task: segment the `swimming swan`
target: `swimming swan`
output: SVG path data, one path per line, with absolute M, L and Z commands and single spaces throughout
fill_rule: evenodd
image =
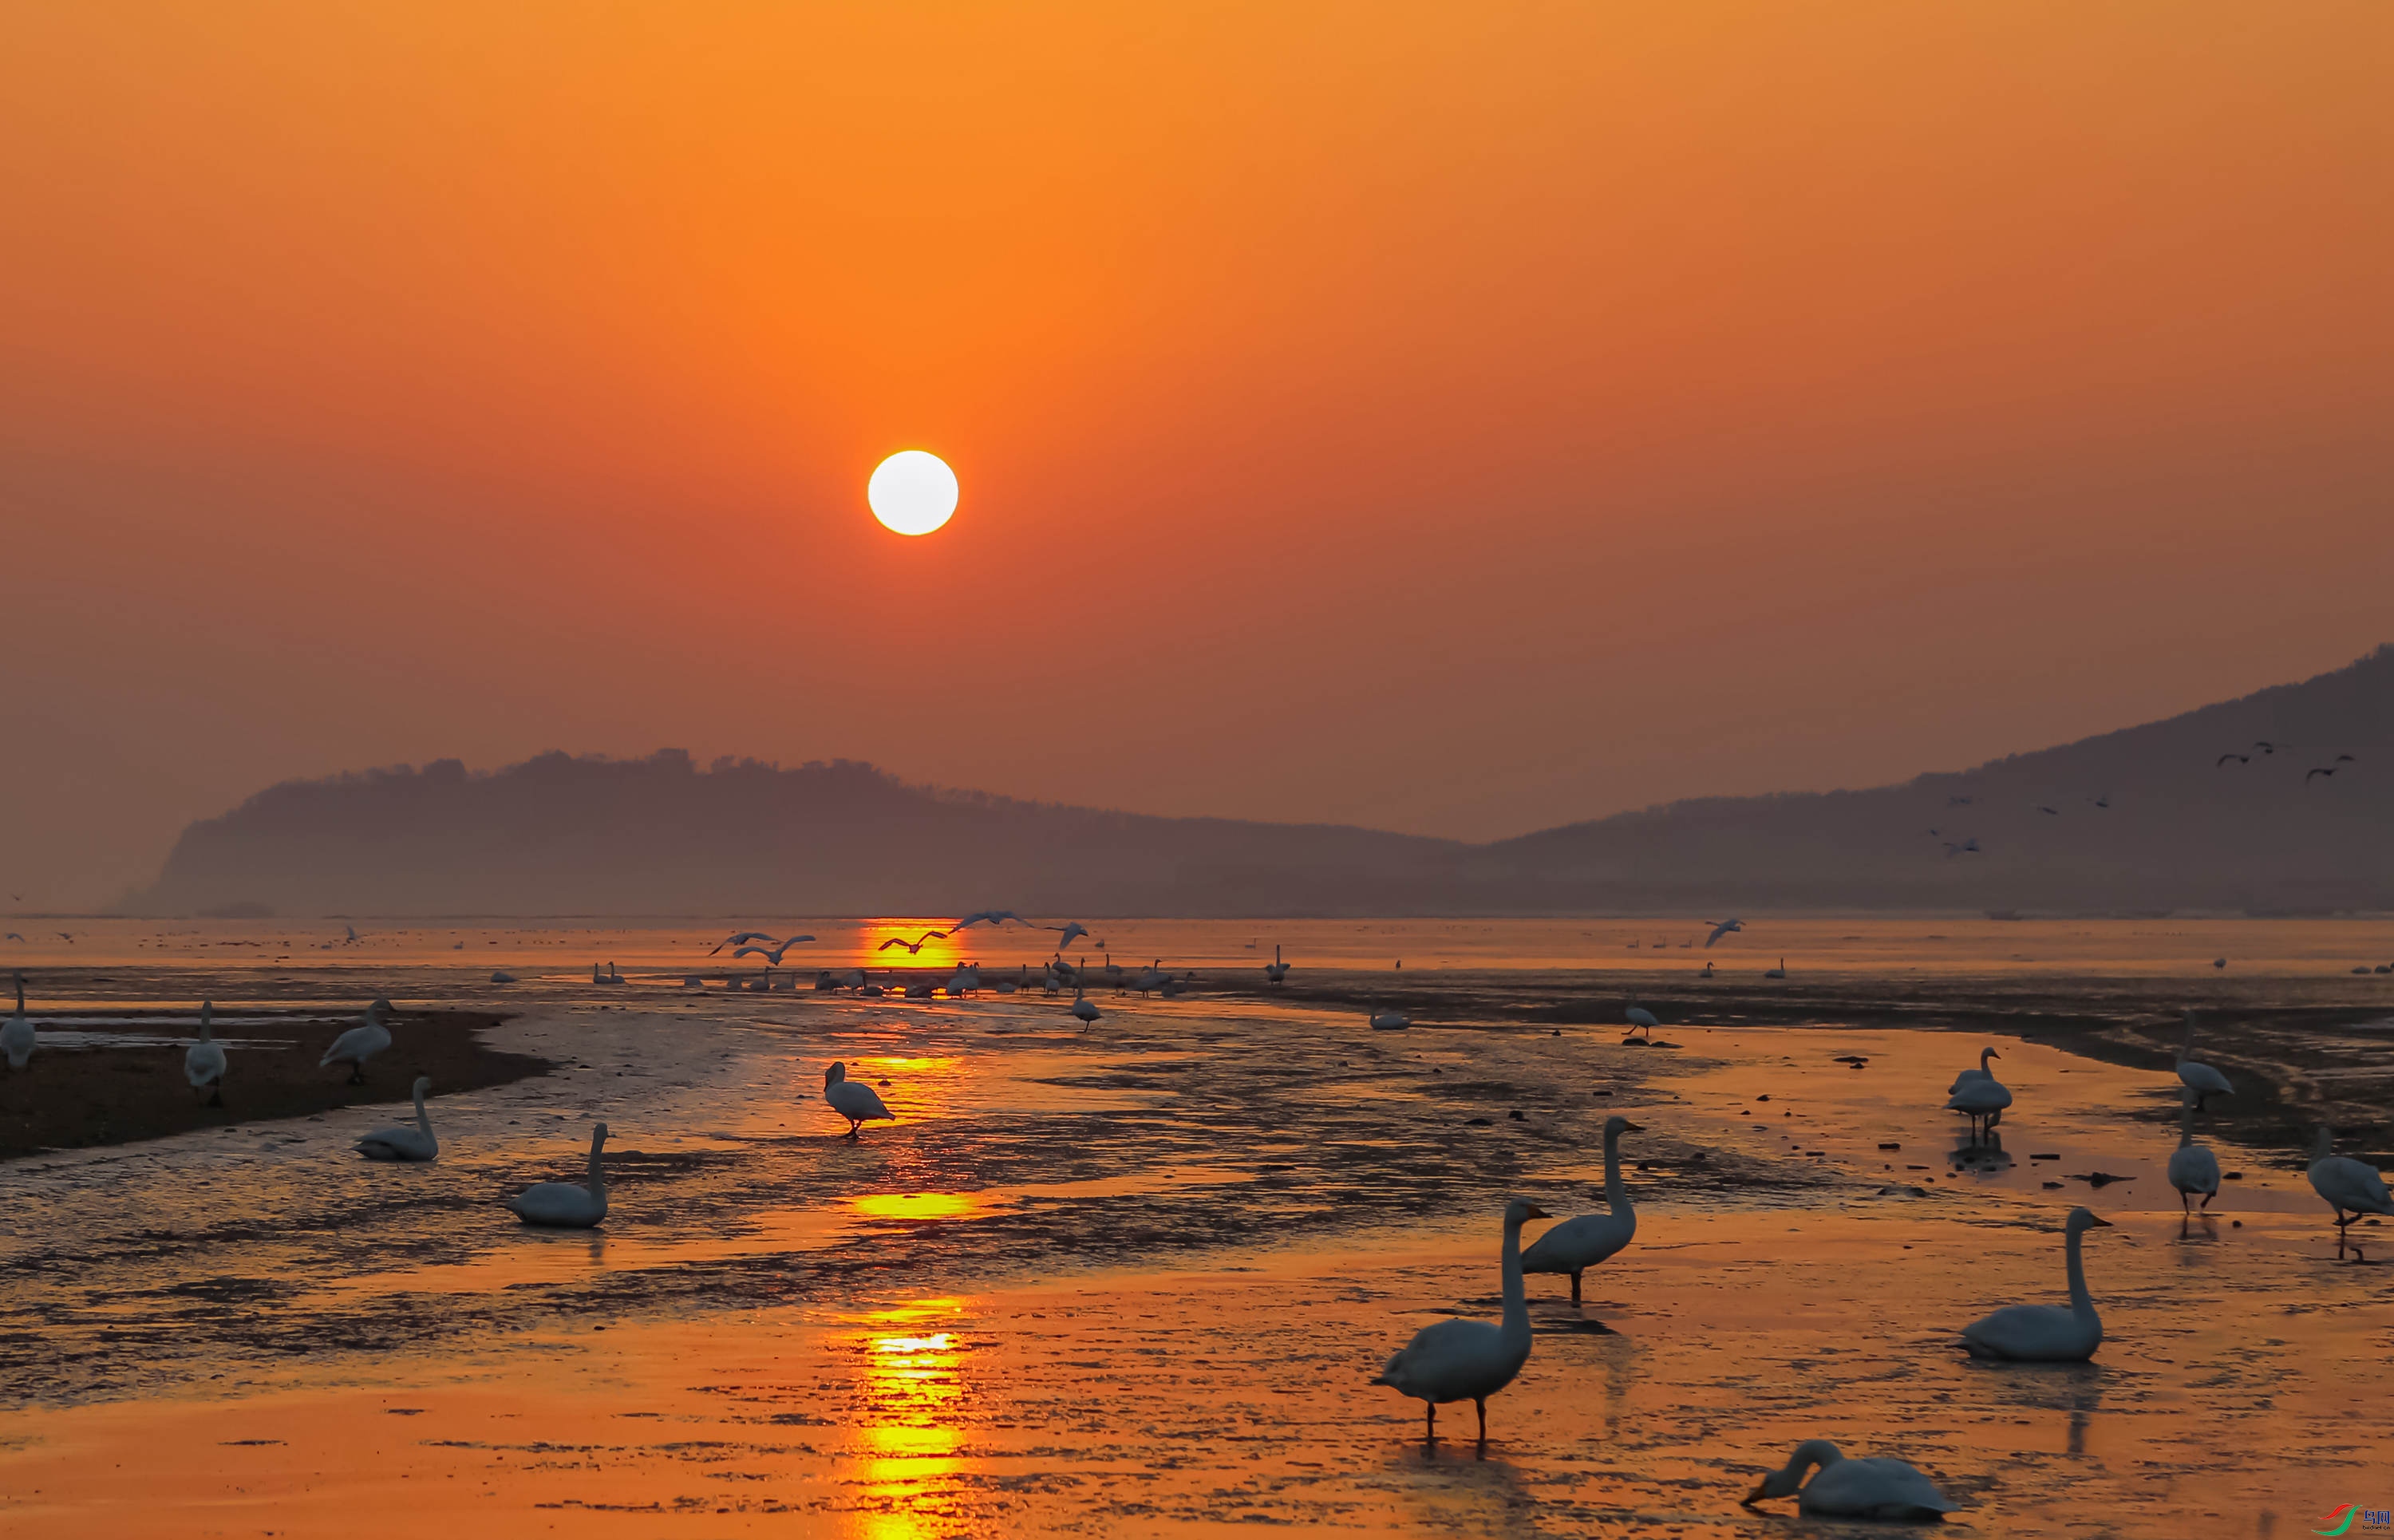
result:
M 185 1062 L 186 1078 L 194 1089 L 210 1089 L 212 1093 L 205 1106 L 222 1107 L 221 1081 L 227 1066 L 226 1049 L 212 1035 L 213 1003 L 204 1000 L 200 1010 L 198 1041 L 187 1049 Z
M 1978 1069 L 1960 1072 L 1949 1088 L 1949 1096 L 1959 1093 L 1966 1085 L 1975 1080 L 1993 1078 L 1988 1065 L 1989 1060 L 2002 1056 L 1993 1047 L 1988 1046 L 1982 1049 Z
M 2351 1221 L 2345 1217 L 2348 1210 L 2356 1218 L 2364 1213 L 2394 1215 L 2394 1199 L 2390 1199 L 2387 1184 L 2377 1169 L 2360 1160 L 2333 1154 L 2333 1131 L 2324 1125 L 2318 1128 L 2315 1158 L 2308 1167 L 2308 1178 L 2315 1191 L 2335 1210 L 2341 1252 L 2346 1229 Z
M 602 1221 L 608 1213 L 608 1193 L 601 1163 L 601 1149 L 608 1135 L 608 1125 L 602 1122 L 594 1125 L 589 1155 L 586 1186 L 559 1182 L 542 1182 L 502 1203 L 526 1224 L 559 1228 L 593 1228 Z
M 2070 1308 L 2018 1304 L 1996 1311 L 1962 1329 L 1963 1345 L 1973 1357 L 2022 1362 L 2084 1362 L 2090 1359 L 2102 1339 L 2101 1325 L 2085 1284 L 2082 1257 L 2082 1237 L 2088 1228 L 2111 1226 L 2083 1206 L 2072 1209 L 2065 1225 Z
M 1604 1124 L 1605 1192 L 1611 1212 L 1572 1218 L 1547 1231 L 1521 1255 L 1524 1273 L 1569 1273 L 1573 1305 L 1581 1302 L 1582 1273 L 1623 1250 L 1635 1237 L 1638 1218 L 1622 1182 L 1619 1140 L 1623 1132 L 1645 1130 L 1624 1117 L 1614 1114 Z
M 17 998 L 15 1012 L 4 1025 L 0 1025 L 0 1053 L 4 1053 L 8 1069 L 13 1072 L 25 1070 L 35 1046 L 36 1032 L 25 1011 L 23 974 L 20 969 L 13 974 Z
M 2221 1179 L 2219 1165 L 2214 1152 L 2193 1141 L 2192 1118 L 2196 1097 L 2192 1089 L 2181 1089 L 2180 1144 L 2168 1160 L 2166 1177 L 2171 1185 L 2181 1193 L 2182 1213 L 2192 1194 L 2202 1192 L 2204 1210 L 2217 1194 Z
M 2196 1093 L 2195 1111 L 2203 1111 L 2204 1099 L 2212 1095 L 2230 1096 L 2234 1094 L 2232 1085 L 2218 1070 L 2207 1064 L 2194 1061 L 2191 1058 L 2195 1027 L 2195 1012 L 2188 1011 L 2185 1016 L 2185 1031 L 2176 1067 L 2178 1077 L 2184 1085 Z
M 382 1018 L 393 1009 L 388 998 L 377 998 L 370 1004 L 358 1025 L 342 1033 L 328 1048 L 320 1062 L 320 1069 L 338 1063 L 349 1063 L 353 1070 L 348 1084 L 363 1084 L 363 1069 L 368 1060 L 390 1047 L 392 1036 Z
M 1811 1440 L 1797 1445 L 1785 1468 L 1769 1474 L 1742 1502 L 1748 1507 L 1764 1500 L 1797 1495 L 1799 1513 L 1805 1516 L 1933 1521 L 1956 1508 L 1927 1478 L 1907 1462 L 1886 1457 L 1848 1459 L 1828 1441 Z M 1820 1467 L 1808 1484 L 1804 1480 L 1806 1471 L 1814 1466 Z
M 416 1118 L 415 1126 L 395 1125 L 375 1129 L 356 1140 L 358 1152 L 370 1160 L 410 1162 L 430 1162 L 438 1156 L 438 1143 L 425 1109 L 425 1098 L 431 1083 L 428 1076 L 417 1076 L 412 1087 Z
M 864 1121 L 895 1120 L 874 1089 L 861 1083 L 847 1080 L 844 1063 L 835 1062 L 825 1071 L 824 1100 L 849 1122 L 848 1139 L 856 1139 Z
M 1501 1263 L 1503 1314 L 1501 1327 L 1476 1320 L 1448 1319 L 1425 1327 L 1390 1359 L 1372 1383 L 1387 1385 L 1426 1402 L 1426 1438 L 1434 1440 L 1436 1405 L 1464 1400 L 1473 1401 L 1479 1414 L 1479 1441 L 1486 1442 L 1485 1399 L 1509 1386 L 1530 1356 L 1532 1339 L 1526 1305 L 1519 1241 L 1521 1225 L 1529 1219 L 1550 1217 L 1533 1204 L 1517 1198 L 1504 1210 Z

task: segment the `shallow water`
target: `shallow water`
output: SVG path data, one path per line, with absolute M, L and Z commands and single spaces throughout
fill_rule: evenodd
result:
M 15 1532 L 353 1533 L 396 1509 L 486 1531 L 716 1534 L 767 1528 L 846 1535 L 1199 1533 L 1261 1521 L 1304 1533 L 1591 1533 L 1645 1525 L 1693 1535 L 1826 1531 L 1738 1507 L 1756 1471 L 1810 1435 L 1920 1463 L 1993 1534 L 2283 1534 L 2394 1468 L 2375 1404 L 2394 1359 L 2394 1271 L 2335 1259 L 2333 1232 L 2292 1152 L 2209 1140 L 2234 1171 L 2211 1219 L 2182 1222 L 2159 1170 L 2177 1140 L 2174 1078 L 2002 1036 L 2006 1156 L 1962 1148 L 1942 1092 L 1982 1039 L 1882 1027 L 1665 1027 L 1677 1049 L 1627 1049 L 1616 1026 L 1371 1033 L 1348 1014 L 1271 1001 L 1099 995 L 1106 1019 L 1085 1033 L 1044 995 L 933 1003 L 589 989 L 526 989 L 493 1042 L 558 1060 L 557 1074 L 434 1101 L 443 1158 L 425 1168 L 364 1164 L 348 1147 L 388 1106 L 13 1163 L 0 1241 L 1 1524 Z M 1566 1214 L 1596 1201 L 1603 1117 L 1617 1111 L 1646 1125 L 1624 1143 L 1641 1231 L 1572 1310 L 1558 1279 L 1531 1280 L 1538 1346 L 1519 1382 L 1495 1400 L 1485 1461 L 1468 1444 L 1469 1407 L 1446 1409 L 1437 1449 L 1421 1446 L 1418 1405 L 1367 1383 L 1385 1355 L 1441 1310 L 1495 1314 L 1495 1210 L 1518 1192 Z M 2083 1201 L 2117 1222 L 2089 1238 L 2088 1269 L 2110 1337 L 2092 1368 L 1974 1366 L 1953 1349 L 1954 1328 L 2001 1303 L 2061 1298 L 2059 1217 Z M 529 1181 L 579 1176 L 593 1117 L 609 1122 L 613 1211 L 599 1232 L 529 1231 L 493 1201 Z M 830 1059 L 882 1089 L 899 1119 L 848 1143 L 818 1092 Z

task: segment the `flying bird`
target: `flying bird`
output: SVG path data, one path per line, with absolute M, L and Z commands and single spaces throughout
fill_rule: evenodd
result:
M 2271 755 L 2276 751 L 2276 745 L 2267 741 L 2256 741 L 2254 746 L 2259 748 L 2265 756 Z
M 708 955 L 717 954 L 727 947 L 743 946 L 752 941 L 759 941 L 772 942 L 776 940 L 768 933 L 756 931 L 742 931 L 730 936 L 711 950 Z
M 1973 798 L 1967 796 L 1952 796 L 1947 798 L 1948 806 L 1966 806 L 1972 804 Z
M 11 931 L 5 934 L 7 940 L 22 942 L 26 940 L 21 934 Z
M 1943 845 L 1949 858 L 1966 853 L 1981 853 L 1979 841 L 1973 836 L 1958 843 L 1948 841 Z
M 2356 757 L 2348 753 L 2339 754 L 2335 757 L 2336 763 L 2355 762 Z
M 753 954 L 764 956 L 770 967 L 779 967 L 783 954 L 790 946 L 814 941 L 815 938 L 809 934 L 792 937 L 771 946 L 743 945 L 733 952 L 734 958 Z
M 1008 921 L 1025 924 L 1017 914 L 1009 910 L 985 910 L 971 914 L 955 922 L 952 929 L 959 931 L 980 923 L 989 923 L 1001 927 Z
M 935 939 L 945 939 L 948 933 L 936 930 L 925 931 L 920 939 L 910 942 L 901 937 L 894 937 L 885 940 L 875 951 L 885 951 L 892 947 L 904 947 L 913 954 L 918 954 L 921 947 Z
M 1076 938 L 1084 937 L 1089 934 L 1086 928 L 1076 921 L 1057 928 L 1062 933 L 1058 948 L 1059 952 L 1069 947 Z
M 2059 809 L 2053 807 L 2040 805 L 2038 810 L 2043 813 L 2056 816 L 2059 816 Z
M 2333 776 L 2336 771 L 2336 767 L 2332 765 L 2325 767 L 2313 767 L 2307 771 L 2306 782 L 2314 777 L 2324 776 Z
M 2249 756 L 2231 752 L 2220 755 L 2215 764 L 2215 769 L 2223 767 L 2231 760 L 2243 764 L 2249 764 Z
M 2108 809 L 2110 805 L 2107 794 L 2101 794 L 2093 799 L 2093 806 L 2098 809 Z
M 1742 931 L 1744 928 L 1741 919 L 1733 917 L 1720 922 L 1709 922 L 1713 928 L 1704 943 L 1705 947 L 1709 948 L 1726 934 Z

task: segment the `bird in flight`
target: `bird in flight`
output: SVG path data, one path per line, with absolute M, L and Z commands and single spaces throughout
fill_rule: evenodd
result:
M 1072 922 L 1063 927 L 1057 928 L 1061 933 L 1061 939 L 1059 944 L 1059 951 L 1069 947 L 1075 939 L 1085 936 L 1089 934 L 1085 927 L 1077 922 Z
M 2108 809 L 2110 805 L 2107 794 L 2101 794 L 2093 799 L 2093 806 L 2098 809 Z
M 74 938 L 72 934 L 65 932 L 55 932 L 59 937 L 71 944 L 74 942 Z
M 1967 796 L 1950 796 L 1947 800 L 1949 806 L 1966 806 L 1972 804 L 1973 798 Z
M 2268 741 L 2256 741 L 2254 745 L 2262 751 L 2265 756 L 2271 755 L 2276 752 L 2276 744 Z
M 2038 810 L 2043 813 L 2056 816 L 2059 816 L 2059 809 L 2052 807 L 2040 805 Z
M 2356 757 L 2348 753 L 2342 753 L 2335 757 L 2336 763 L 2355 762 Z
M 971 914 L 955 922 L 952 929 L 959 931 L 980 923 L 989 923 L 1001 927 L 1008 921 L 1025 924 L 1017 914 L 1009 910 L 985 910 Z
M 809 935 L 797 935 L 770 946 L 743 945 L 733 952 L 734 958 L 752 954 L 765 956 L 770 966 L 779 967 L 783 954 L 790 946 L 812 941 L 816 939 Z M 763 938 L 770 942 L 772 938 Z
M 21 934 L 11 931 L 6 933 L 5 939 L 22 942 L 25 939 Z
M 1705 922 L 1714 926 L 1703 945 L 1708 948 L 1727 934 L 1743 931 L 1744 928 L 1741 919 L 1732 917 L 1720 922 Z
M 1949 858 L 1966 853 L 1981 853 L 1979 843 L 1974 836 L 1961 842 L 1945 842 L 1945 849 Z
M 945 939 L 948 933 L 937 930 L 928 930 L 918 940 L 910 942 L 901 936 L 886 939 L 875 951 L 885 951 L 892 947 L 904 947 L 913 954 L 918 954 L 921 947 L 935 939 Z
M 2223 754 L 2216 761 L 2215 768 L 2220 768 L 2231 760 L 2243 764 L 2249 764 L 2249 756 L 2231 752 Z
M 713 948 L 707 955 L 713 955 L 721 952 L 727 947 L 740 947 L 753 941 L 761 941 L 771 944 L 776 939 L 765 932 L 743 930 L 729 937 Z
M 2315 767 L 2308 770 L 2306 776 L 2306 783 L 2313 777 L 2325 776 L 2333 776 L 2336 771 L 2336 767 L 2332 765 L 2325 767 Z

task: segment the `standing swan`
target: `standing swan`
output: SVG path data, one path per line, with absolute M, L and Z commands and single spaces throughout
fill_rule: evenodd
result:
M 438 1156 L 438 1143 L 425 1108 L 425 1099 L 431 1083 L 428 1076 L 417 1076 L 412 1087 L 416 1118 L 415 1126 L 395 1125 L 375 1129 L 356 1140 L 358 1152 L 371 1160 L 410 1162 L 430 1162 Z M 603 1216 L 603 1194 L 600 1211 Z
M 1522 1254 L 1521 1266 L 1524 1273 L 1569 1273 L 1573 1305 L 1581 1303 L 1582 1272 L 1620 1252 L 1635 1238 L 1638 1218 L 1622 1181 L 1619 1143 L 1622 1133 L 1645 1130 L 1623 1116 L 1613 1115 L 1604 1124 L 1605 1193 L 1611 1212 L 1572 1218 L 1547 1231 Z
M 602 1221 L 608 1213 L 608 1195 L 601 1162 L 601 1149 L 608 1135 L 608 1125 L 602 1122 L 594 1126 L 588 1161 L 587 1186 L 559 1182 L 538 1183 L 504 1204 L 526 1224 L 559 1228 L 593 1228 Z
M 2233 1087 L 2227 1078 L 2213 1066 L 2192 1060 L 2196 1013 L 2190 1010 L 2185 1013 L 2185 1032 L 2176 1065 L 2177 1073 L 2183 1084 L 2195 1093 L 2195 1111 L 2203 1111 L 2204 1099 L 2212 1095 L 2233 1096 Z
M 1984 1142 L 2001 1118 L 2002 1111 L 2012 1104 L 2013 1097 L 2007 1088 L 1989 1073 L 1973 1079 L 1966 1071 L 1950 1098 L 1945 1110 L 1964 1112 L 1972 1121 L 1972 1141 L 1974 1145 Z
M 1833 1442 L 1814 1439 L 1797 1445 L 1785 1468 L 1769 1474 L 1742 1502 L 1748 1507 L 1760 1501 L 1797 1495 L 1799 1514 L 1806 1516 L 1923 1521 L 1934 1521 L 1956 1508 L 1927 1478 L 1907 1462 L 1889 1458 L 1845 1459 Z M 1808 1484 L 1804 1481 L 1805 1473 L 1815 1465 L 1820 1468 Z
M 1287 975 L 1290 966 L 1282 958 L 1282 946 L 1276 942 L 1274 961 L 1264 968 L 1267 982 L 1274 985 L 1282 984 Z
M 2082 1238 L 2086 1229 L 2111 1225 L 2082 1206 L 2072 1209 L 2065 1225 L 2070 1308 L 2017 1304 L 1998 1310 L 1962 1329 L 1963 1345 L 1972 1357 L 2023 1362 L 2084 1362 L 2090 1359 L 2102 1339 L 2101 1324 L 2086 1287 L 2082 1258 Z
M 2349 1210 L 2355 1218 L 2364 1212 L 2394 1216 L 2394 1204 L 2383 1178 L 2373 1166 L 2353 1158 L 2335 1155 L 2333 1152 L 2333 1131 L 2323 1124 L 2318 1128 L 2315 1158 L 2308 1167 L 2308 1178 L 2315 1191 L 2335 1210 L 2341 1257 Z
M 824 1100 L 849 1122 L 848 1139 L 856 1139 L 863 1121 L 895 1120 L 873 1087 L 847 1080 L 845 1063 L 835 1062 L 825 1071 Z
M 16 994 L 16 1010 L 4 1026 L 0 1024 L 0 1054 L 4 1054 L 9 1072 L 14 1073 L 27 1068 L 36 1042 L 35 1029 L 26 1013 L 24 999 L 24 981 L 21 969 L 14 972 Z
M 1982 1047 L 1979 1067 L 1975 1070 L 1966 1070 L 1959 1073 L 1949 1088 L 1949 1096 L 1959 1093 L 1967 1084 L 1975 1080 L 1993 1079 L 1992 1071 L 1988 1068 L 1989 1060 L 2001 1056 L 1993 1046 Z
M 209 1089 L 212 1093 L 205 1105 L 222 1108 L 221 1081 L 227 1067 L 227 1051 L 212 1035 L 213 1003 L 204 999 L 200 1009 L 198 1040 L 186 1050 L 185 1062 L 186 1078 L 194 1089 Z
M 1474 1402 L 1479 1415 L 1479 1442 L 1486 1443 L 1485 1399 L 1510 1385 L 1531 1354 L 1532 1338 L 1526 1305 L 1519 1243 L 1520 1228 L 1528 1219 L 1550 1217 L 1533 1204 L 1517 1198 L 1504 1210 L 1501 1263 L 1503 1315 L 1501 1327 L 1475 1320 L 1449 1319 L 1425 1327 L 1390 1359 L 1372 1383 L 1388 1385 L 1426 1402 L 1426 1439 L 1434 1440 L 1436 1405 L 1467 1399 Z
M 2168 1160 L 2166 1177 L 2171 1185 L 2181 1193 L 2182 1213 L 2193 1193 L 2202 1192 L 2203 1210 L 2217 1194 L 2221 1178 L 2218 1162 L 2211 1150 L 2193 1142 L 2192 1118 L 2196 1097 L 2191 1088 L 2181 1091 L 2180 1144 Z
M 382 1019 L 393 1009 L 388 998 L 377 998 L 370 1004 L 358 1025 L 342 1033 L 328 1048 L 320 1062 L 320 1069 L 338 1063 L 349 1063 L 352 1071 L 349 1084 L 364 1084 L 363 1068 L 368 1060 L 391 1046 L 392 1035 Z

